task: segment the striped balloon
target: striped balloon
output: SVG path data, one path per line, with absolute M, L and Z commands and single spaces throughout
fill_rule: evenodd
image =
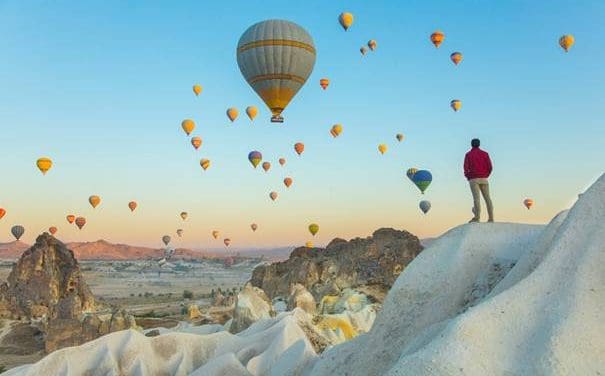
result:
M 14 237 L 15 237 L 17 241 L 21 238 L 25 231 L 24 227 L 20 225 L 16 225 L 11 228 L 11 232 Z
M 253 25 L 245 31 L 238 42 L 237 51 L 237 61 L 241 72 L 245 79 L 266 104 L 272 113 L 271 122 L 283 122 L 282 112 L 304 84 L 312 72 L 315 63 L 316 51 L 312 38 L 302 27 L 289 21 L 281 20 L 266 20 Z

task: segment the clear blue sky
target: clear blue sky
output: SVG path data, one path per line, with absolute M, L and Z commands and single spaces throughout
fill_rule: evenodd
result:
M 470 218 L 471 198 L 460 168 L 471 137 L 479 137 L 495 162 L 492 189 L 498 221 L 544 222 L 569 205 L 580 191 L 605 170 L 604 74 L 605 1 L 357 1 L 337 2 L 315 1 L 144 2 L 106 1 L 0 1 L 0 177 L 0 205 L 9 212 L 0 222 L 0 241 L 10 241 L 10 227 L 18 222 L 26 227 L 26 242 L 51 225 L 57 225 L 62 240 L 107 240 L 159 246 L 161 236 L 182 227 L 187 234 L 177 245 L 196 247 L 218 246 L 209 236 L 213 228 L 232 238 L 234 247 L 298 244 L 310 239 L 305 227 L 313 221 L 322 227 L 314 243 L 324 244 L 334 237 L 366 236 L 381 225 L 407 229 L 421 236 L 434 236 Z M 239 36 L 251 24 L 269 18 L 284 18 L 300 24 L 314 37 L 318 58 L 312 76 L 284 113 L 284 125 L 269 124 L 269 112 L 241 76 L 234 55 Z M 433 172 L 433 183 L 423 198 L 405 176 L 408 167 L 426 168 Z M 195 152 L 179 126 L 183 118 L 194 118 L 205 144 Z M 251 168 L 245 156 L 255 148 L 274 164 L 269 174 Z M 83 232 L 67 226 L 64 216 L 71 213 L 84 215 L 89 220 Z M 56 165 L 44 178 L 33 165 L 39 156 L 50 156 Z M 342 10 L 355 14 L 355 24 L 345 33 L 336 22 Z M 558 46 L 559 36 L 573 33 L 577 42 L 567 55 Z M 446 41 L 436 50 L 428 40 L 435 28 L 445 31 Z M 378 40 L 378 49 L 362 58 L 357 49 L 371 38 Z M 258 105 L 260 112 L 252 126 L 242 111 L 249 105 Z M 86 201 L 90 194 L 100 194 L 104 202 L 94 213 Z M 416 208 L 421 198 L 432 200 L 433 208 L 427 217 Z M 224 112 L 232 105 L 240 109 L 240 118 L 231 125 Z M 462 51 L 465 60 L 456 68 L 448 59 L 452 51 Z M 345 126 L 342 136 L 333 140 L 328 131 L 335 122 Z M 462 99 L 463 109 L 455 114 L 448 106 L 452 98 Z M 537 206 L 529 212 L 520 204 L 525 197 L 534 197 Z M 300 159 L 291 146 L 301 140 L 308 147 Z M 213 166 L 201 173 L 199 158 L 211 158 Z M 321 77 L 329 77 L 332 85 L 324 92 L 317 84 Z M 376 152 L 378 143 L 387 143 L 391 149 L 382 157 Z M 287 192 L 280 181 L 289 174 L 295 182 Z M 125 206 L 133 198 L 140 204 L 133 216 Z M 203 85 L 203 93 L 196 98 L 190 89 L 195 82 Z M 177 215 L 185 209 L 191 217 L 184 225 Z M 281 194 L 274 204 L 267 196 L 273 189 Z M 281 155 L 289 159 L 285 169 L 276 164 Z M 394 137 L 400 131 L 407 140 L 398 145 Z M 251 221 L 260 224 L 256 234 L 248 230 Z

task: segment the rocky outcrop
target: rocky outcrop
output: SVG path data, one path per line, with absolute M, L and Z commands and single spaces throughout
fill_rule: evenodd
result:
M 95 307 L 95 299 L 82 277 L 78 263 L 73 254 L 64 244 L 45 232 L 37 238 L 35 244 L 23 253 L 9 275 L 8 280 L 0 286 L 0 317 L 38 319 L 45 318 L 49 320 L 56 319 L 70 319 L 79 318 L 82 313 L 94 311 Z
M 111 332 L 137 327 L 134 318 L 125 311 L 115 307 L 107 318 L 103 319 L 95 313 L 98 308 L 94 298 L 81 273 L 79 265 L 72 251 L 51 235 L 44 233 L 37 238 L 35 244 L 23 253 L 11 271 L 7 281 L 0 285 L 0 318 L 19 320 L 30 326 L 32 331 L 40 331 L 45 351 L 50 352 L 63 347 L 79 345 Z
M 385 228 L 378 230 L 370 237 L 364 239 L 356 238 L 349 241 L 336 238 L 325 249 L 300 247 L 295 249 L 286 261 L 257 267 L 254 271 L 250 282 L 254 286 L 262 288 L 270 298 L 287 297 L 293 284 L 302 284 L 319 302 L 325 295 L 339 295 L 345 288 L 356 288 L 370 293 L 370 297 L 380 301 L 402 271 L 423 249 L 418 238 L 409 232 Z
M 237 296 L 234 310 L 233 311 L 233 316 L 229 330 L 232 333 L 238 333 L 246 329 L 252 324 L 260 319 L 273 317 L 273 310 L 271 301 L 262 290 L 247 283 Z
M 295 284 L 291 286 L 290 293 L 287 303 L 287 310 L 293 310 L 298 307 L 310 314 L 316 314 L 316 303 L 312 295 L 303 285 L 299 284 Z

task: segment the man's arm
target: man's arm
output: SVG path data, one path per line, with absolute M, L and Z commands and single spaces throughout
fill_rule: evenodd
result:
M 468 180 L 469 176 L 470 170 L 468 154 L 466 156 L 465 154 L 464 165 L 464 175 Z
M 487 162 L 489 174 L 491 175 L 491 173 L 493 169 L 492 162 L 490 157 L 488 153 L 487 154 Z

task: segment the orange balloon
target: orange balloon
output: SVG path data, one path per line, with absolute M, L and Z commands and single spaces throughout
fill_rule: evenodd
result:
M 184 119 L 181 124 L 182 128 L 188 136 L 192 133 L 191 132 L 195 129 L 195 124 L 193 120 L 189 119 Z
M 75 215 L 67 215 L 67 217 L 66 218 L 69 224 L 73 224 L 75 220 Z
M 263 162 L 262 165 L 262 167 L 266 173 L 270 168 L 271 166 L 270 162 Z
M 93 195 L 89 197 L 89 202 L 92 207 L 95 208 L 100 204 L 101 200 L 101 198 L 100 197 L 96 195 Z
M 286 159 L 282 157 L 283 158 L 279 158 L 279 164 L 282 166 L 284 166 L 286 162 Z
M 248 106 L 246 109 L 246 113 L 250 119 L 250 120 L 254 120 L 258 113 L 258 109 L 254 106 Z
M 135 212 L 133 211 L 137 208 L 138 204 L 134 201 L 132 201 L 128 203 L 128 207 L 130 208 L 131 212 Z
M 438 30 L 431 34 L 430 38 L 431 42 L 435 45 L 436 48 L 439 48 L 440 45 L 443 41 L 445 37 L 444 33 Z
M 238 110 L 235 108 L 229 108 L 226 113 L 228 118 L 229 118 L 231 122 L 235 121 L 238 115 Z
M 6 212 L 6 210 L 2 208 L 0 208 L 0 219 L 1 219 L 5 216 Z
M 321 80 L 320 78 L 320 85 L 324 91 L 325 90 L 326 90 L 329 85 L 330 81 L 330 80 L 326 78 L 322 78 Z
M 200 166 L 204 169 L 202 170 L 207 170 L 210 166 L 211 163 L 210 160 L 206 159 L 201 159 L 200 162 Z
M 258 226 L 256 223 L 253 223 L 249 226 L 251 226 L 251 229 L 255 232 L 257 230 Z
M 83 228 L 86 223 L 86 219 L 83 217 L 78 217 L 75 219 L 75 223 L 77 227 L 81 230 Z
M 304 148 L 305 148 L 304 144 L 300 142 L 299 142 L 294 145 L 294 148 L 296 152 L 299 156 L 304 152 Z
M 214 230 L 213 232 L 212 230 L 212 236 L 215 238 L 213 239 L 217 239 L 219 236 L 220 232 L 218 230 Z
M 202 140 L 201 137 L 197 136 L 193 137 L 192 136 L 191 143 L 196 150 L 199 149 L 202 144 Z
M 54 236 L 58 230 L 57 227 L 53 226 L 52 226 L 48 229 L 50 233 L 50 234 Z
M 458 52 L 455 52 L 450 55 L 450 58 L 455 65 L 458 65 L 463 59 L 463 57 L 462 53 Z
M 289 188 L 291 185 L 293 181 L 292 178 L 288 177 L 286 177 L 283 181 L 286 187 Z

